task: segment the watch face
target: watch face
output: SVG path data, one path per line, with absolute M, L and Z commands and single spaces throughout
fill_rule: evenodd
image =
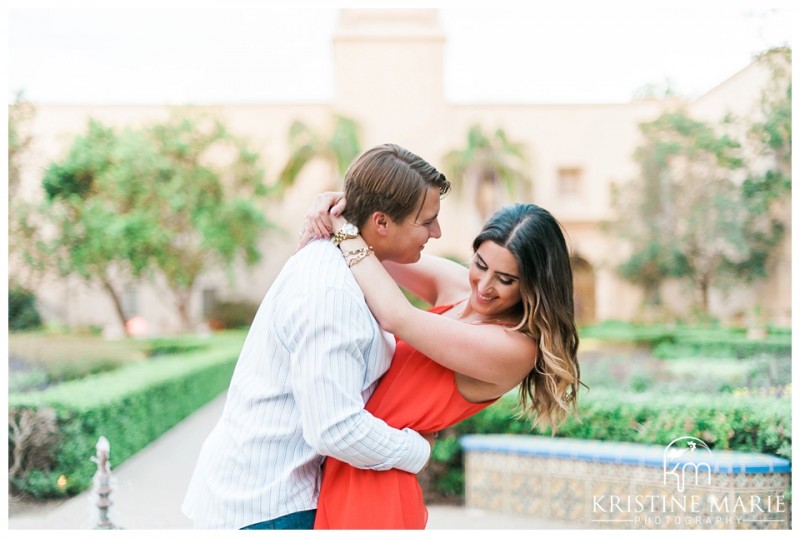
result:
M 347 222 L 339 231 L 334 234 L 331 238 L 334 244 L 338 246 L 342 241 L 346 239 L 350 239 L 358 237 L 359 231 L 357 227 L 351 223 Z

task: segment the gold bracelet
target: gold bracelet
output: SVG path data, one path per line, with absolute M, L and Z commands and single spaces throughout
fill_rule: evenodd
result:
M 365 258 L 369 255 L 373 253 L 373 248 L 370 246 L 344 252 L 343 254 L 347 263 L 348 267 L 351 267 Z

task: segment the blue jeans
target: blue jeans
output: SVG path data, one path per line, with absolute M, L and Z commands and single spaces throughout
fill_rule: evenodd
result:
M 255 523 L 242 528 L 241 530 L 290 530 L 313 529 L 316 512 L 316 510 L 308 510 L 289 514 L 271 520 Z

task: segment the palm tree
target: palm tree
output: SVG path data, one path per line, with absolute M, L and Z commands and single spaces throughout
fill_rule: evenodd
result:
M 530 183 L 525 172 L 527 165 L 523 144 L 510 142 L 504 130 L 498 128 L 491 137 L 485 135 L 480 125 L 476 124 L 469 128 L 467 136 L 467 146 L 463 149 L 453 150 L 445 156 L 444 161 L 448 176 L 455 182 L 461 181 L 465 187 L 461 190 L 474 198 L 474 202 L 484 221 L 504 203 L 529 196 Z
M 317 158 L 321 158 L 329 162 L 332 169 L 329 190 L 333 190 L 339 186 L 346 170 L 349 165 L 361 151 L 359 127 L 354 120 L 335 114 L 333 132 L 329 137 L 316 132 L 299 120 L 293 122 L 289 131 L 289 141 L 291 153 L 279 176 L 278 187 L 282 189 L 292 186 L 300 173 L 308 163 Z

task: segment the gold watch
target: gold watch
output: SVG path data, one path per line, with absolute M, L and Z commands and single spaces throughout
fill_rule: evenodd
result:
M 353 239 L 359 236 L 359 231 L 357 227 L 351 223 L 347 222 L 344 226 L 331 237 L 333 244 L 337 246 L 343 241 L 347 239 Z

